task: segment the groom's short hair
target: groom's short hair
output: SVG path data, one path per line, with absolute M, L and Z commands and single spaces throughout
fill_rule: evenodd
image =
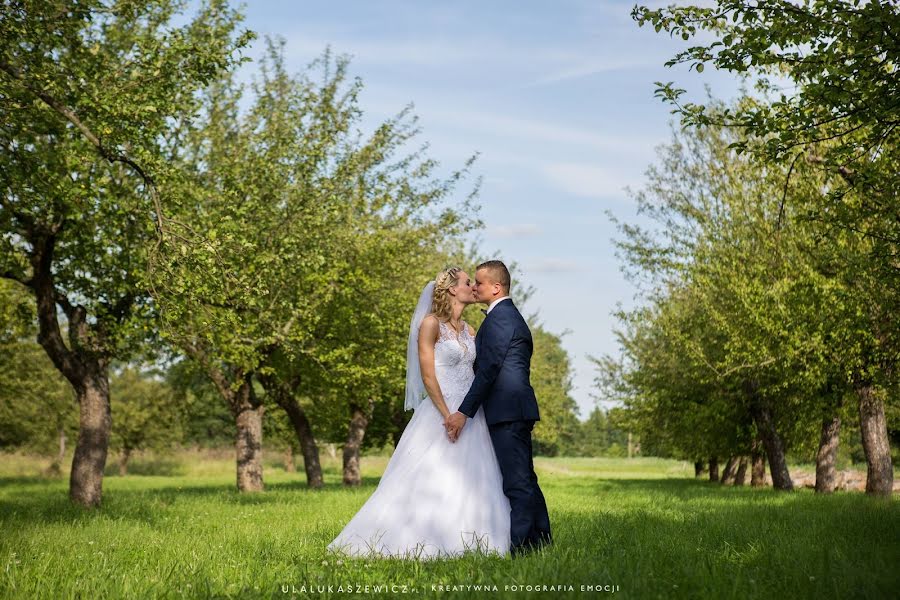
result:
M 489 272 L 492 280 L 500 284 L 508 295 L 511 283 L 511 279 L 509 271 L 504 263 L 499 260 L 490 260 L 482 263 L 476 267 L 476 271 L 484 269 Z

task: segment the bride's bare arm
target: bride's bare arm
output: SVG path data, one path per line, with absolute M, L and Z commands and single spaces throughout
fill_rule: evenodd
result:
M 446 419 L 449 413 L 439 385 L 436 376 L 434 362 L 434 351 L 439 332 L 439 326 L 437 318 L 429 314 L 423 321 L 420 327 L 418 339 L 418 352 L 422 377 L 427 393 L 442 416 Z

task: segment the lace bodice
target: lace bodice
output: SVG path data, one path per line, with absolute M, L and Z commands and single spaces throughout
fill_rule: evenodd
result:
M 475 347 L 474 338 L 469 332 L 468 325 L 461 321 L 461 331 L 458 336 L 449 323 L 439 322 L 439 335 L 435 345 L 435 368 L 437 380 L 449 409 L 455 410 L 467 393 L 474 377 L 474 372 L 472 367 L 475 357 Z

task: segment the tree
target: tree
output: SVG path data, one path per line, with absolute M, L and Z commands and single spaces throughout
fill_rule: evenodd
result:
M 578 429 L 577 405 L 570 395 L 572 387 L 569 357 L 562 345 L 562 337 L 550 333 L 539 326 L 531 326 L 534 348 L 531 369 L 531 382 L 539 402 L 541 419 L 534 428 L 534 445 L 536 453 L 552 456 L 559 454 L 572 445 Z
M 596 405 L 589 415 L 588 419 L 578 424 L 579 428 L 572 446 L 566 453 L 577 456 L 613 456 L 617 457 L 626 456 L 630 433 L 639 425 L 633 422 L 635 414 L 632 410 L 621 407 L 616 407 L 606 410 Z M 650 448 L 651 453 L 656 456 L 669 456 L 672 454 L 661 446 L 657 445 Z M 645 442 L 633 436 L 632 441 L 634 446 L 640 445 L 641 453 L 645 453 Z M 594 359 L 595 365 L 599 361 Z
M 844 231 L 840 245 L 822 241 L 820 224 L 803 219 L 803 209 L 822 195 L 822 176 L 802 165 L 791 188 L 783 187 L 785 170 L 733 152 L 734 133 L 719 127 L 693 128 L 662 152 L 662 168 L 648 171 L 650 183 L 638 196 L 639 208 L 664 226 L 657 233 L 623 224 L 626 240 L 618 245 L 631 268 L 650 276 L 650 305 L 620 316 L 628 327 L 620 336 L 627 357 L 620 367 L 611 360 L 610 377 L 647 427 L 646 438 L 652 445 L 657 439 L 681 452 L 713 452 L 712 457 L 745 455 L 758 434 L 766 449 L 776 488 L 791 489 L 784 454 L 808 414 L 818 415 L 828 435 L 822 436 L 823 464 L 834 458 L 836 430 L 830 430 L 841 407 L 835 400 L 852 385 L 861 365 L 883 365 L 881 339 L 873 333 L 884 305 L 871 286 L 853 284 L 846 261 L 834 261 L 834 253 L 864 255 L 868 248 L 867 239 Z M 890 370 L 868 372 L 887 386 Z
M 390 431 L 396 431 L 400 420 L 405 427 L 407 417 L 402 410 L 405 384 L 406 350 L 410 316 L 424 284 L 449 264 L 455 264 L 450 253 L 441 249 L 444 237 L 452 234 L 451 223 L 445 226 L 411 227 L 402 223 L 386 221 L 364 228 L 372 232 L 367 238 L 347 242 L 347 272 L 331 301 L 323 310 L 317 329 L 317 353 L 300 358 L 306 382 L 301 387 L 304 394 L 329 407 L 315 411 L 323 418 L 341 426 L 331 428 L 330 439 L 343 438 L 343 480 L 345 485 L 354 486 L 360 483 L 360 452 L 364 445 L 369 427 L 381 420 L 371 444 L 384 443 Z
M 212 384 L 207 376 L 195 362 L 181 358 L 169 366 L 166 371 L 165 381 L 176 397 L 183 426 L 183 443 L 200 447 L 219 447 L 223 445 L 233 444 L 235 436 L 234 427 L 234 420 L 228 408 L 222 401 L 221 396 Z
M 111 379 L 111 393 L 112 409 L 116 417 L 112 428 L 111 447 L 119 452 L 119 474 L 123 476 L 127 474 L 128 462 L 134 451 L 149 449 L 163 450 L 182 440 L 180 414 L 174 393 L 165 383 L 154 378 L 152 373 L 147 376 L 131 366 L 127 366 Z
M 878 347 L 896 348 L 896 327 L 886 326 L 898 303 L 900 222 L 900 186 L 896 185 L 900 156 L 900 78 L 896 77 L 900 52 L 900 8 L 895 1 L 826 0 L 798 3 L 787 0 L 719 0 L 714 7 L 672 7 L 655 10 L 636 6 L 632 16 L 641 25 L 647 23 L 688 40 L 699 31 L 713 32 L 716 41 L 689 47 L 666 64 L 688 63 L 699 72 L 707 64 L 741 74 L 755 74 L 763 99 L 712 114 L 707 106 L 679 102 L 684 90 L 660 82 L 657 94 L 674 105 L 685 126 L 713 124 L 740 128 L 746 137 L 732 143 L 738 151 L 747 151 L 772 164 L 784 165 L 785 191 L 796 164 L 818 165 L 826 178 L 826 191 L 809 208 L 810 216 L 831 226 L 864 235 L 869 247 L 864 257 L 852 254 L 844 272 L 863 272 L 868 284 L 880 287 L 879 315 L 871 322 Z M 890 495 L 893 475 L 884 404 L 878 391 L 875 371 L 892 370 L 894 365 L 863 362 L 852 376 L 857 393 L 861 427 L 868 465 L 867 494 Z M 781 82 L 768 80 L 770 76 L 789 79 L 795 92 L 791 96 L 781 91 Z M 838 244 L 839 234 L 827 234 Z
M 458 227 L 462 221 L 455 208 L 440 206 L 463 172 L 454 172 L 447 180 L 433 179 L 435 163 L 418 151 L 403 155 L 404 147 L 418 132 L 407 110 L 382 124 L 366 138 L 357 129 L 362 110 L 356 101 L 362 82 L 347 83 L 347 60 L 327 52 L 299 77 L 286 73 L 283 60 L 283 42 L 269 41 L 250 109 L 244 115 L 237 109 L 244 92 L 227 75 L 205 91 L 203 117 L 185 125 L 179 159 L 184 176 L 179 191 L 186 200 L 176 218 L 199 236 L 179 242 L 176 251 L 169 253 L 156 281 L 163 336 L 174 346 L 202 367 L 232 412 L 236 425 L 237 485 L 241 491 L 262 490 L 262 421 L 265 404 L 252 384 L 259 376 L 278 375 L 284 365 L 282 384 L 303 373 L 301 396 L 316 398 L 314 379 L 307 374 L 327 365 L 331 372 L 321 381 L 338 382 L 341 397 L 364 406 L 381 395 L 386 367 L 377 347 L 384 329 L 397 319 L 378 298 L 397 298 L 396 278 L 379 277 L 397 270 L 398 258 L 408 259 Z M 292 362 L 311 366 L 294 369 Z
M 829 0 L 794 2 L 787 0 L 718 0 L 713 7 L 684 6 L 655 9 L 635 5 L 632 15 L 639 25 L 647 24 L 687 40 L 704 30 L 712 33 L 714 41 L 688 47 L 665 65 L 688 64 L 700 73 L 706 64 L 735 73 L 757 75 L 756 86 L 771 101 L 748 104 L 712 114 L 708 106 L 678 102 L 684 91 L 671 84 L 660 84 L 656 94 L 674 106 L 684 125 L 719 125 L 739 127 L 748 137 L 733 143 L 736 149 L 751 151 L 770 161 L 794 160 L 801 155 L 835 175 L 847 186 L 881 198 L 865 200 L 867 210 L 886 217 L 898 208 L 894 179 L 900 119 L 900 82 L 896 76 L 900 54 L 900 8 L 894 1 Z M 768 77 L 788 78 L 795 86 L 784 86 Z M 897 232 L 894 228 L 887 242 L 897 244 Z M 844 193 L 837 189 L 831 199 L 838 199 Z
M 592 410 L 587 420 L 580 424 L 581 428 L 578 446 L 575 450 L 575 454 L 581 456 L 600 456 L 604 455 L 610 446 L 608 426 L 608 422 L 605 411 L 598 406 Z
M 193 93 L 213 74 L 231 64 L 233 52 L 247 43 L 248 37 L 232 38 L 238 15 L 216 0 L 202 7 L 196 18 L 179 28 L 170 24 L 178 5 L 172 0 L 156 0 L 148 3 L 88 1 L 84 3 L 19 1 L 5 3 L 0 28 L 0 105 L 4 114 L 0 131 L 0 274 L 27 288 L 36 298 L 39 327 L 37 339 L 55 366 L 74 388 L 80 407 L 79 433 L 72 465 L 69 496 L 77 504 L 93 508 L 101 503 L 103 471 L 108 451 L 110 424 L 108 368 L 112 359 L 126 359 L 149 333 L 142 327 L 151 309 L 143 280 L 155 238 L 162 226 L 161 202 L 153 177 L 167 166 L 165 140 L 170 121 L 194 110 Z M 68 343 L 64 340 L 57 309 L 66 316 Z
M 292 461 L 295 450 L 299 448 L 303 456 L 307 483 L 310 488 L 321 488 L 324 483 L 316 437 L 309 416 L 309 399 L 298 396 L 302 389 L 300 375 L 295 371 L 296 365 L 284 362 L 284 352 L 275 352 L 269 359 L 266 367 L 260 370 L 258 377 L 272 404 L 282 409 L 276 418 L 276 422 L 270 428 L 278 438 L 284 440 L 288 447 Z M 290 431 L 286 431 L 285 425 L 290 426 Z

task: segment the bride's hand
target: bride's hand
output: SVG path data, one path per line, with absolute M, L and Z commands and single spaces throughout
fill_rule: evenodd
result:
M 448 412 L 444 417 L 443 421 L 443 425 L 448 436 L 452 439 L 451 431 L 450 418 L 450 413 Z
M 467 420 L 467 416 L 459 412 L 457 412 L 447 417 L 446 424 L 448 432 L 448 436 L 451 442 L 455 442 L 458 438 Z

